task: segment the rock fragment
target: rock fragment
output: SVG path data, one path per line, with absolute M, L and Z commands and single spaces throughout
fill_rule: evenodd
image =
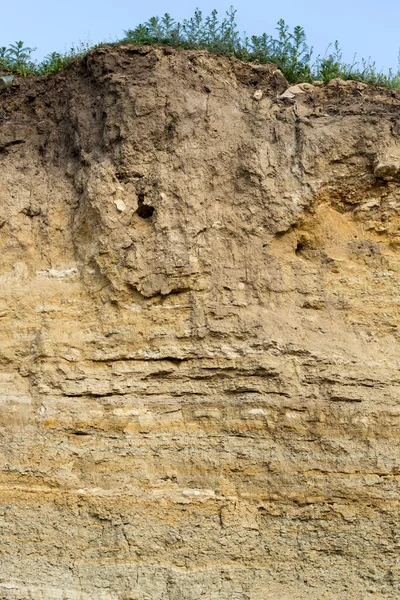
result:
M 279 99 L 287 99 L 292 100 L 297 96 L 303 94 L 312 92 L 316 88 L 312 84 L 306 83 L 302 83 L 290 87 L 284 92 L 279 96 Z
M 114 201 L 114 205 L 115 204 L 118 211 L 123 212 L 126 210 L 126 206 L 125 202 L 121 199 L 118 199 Z

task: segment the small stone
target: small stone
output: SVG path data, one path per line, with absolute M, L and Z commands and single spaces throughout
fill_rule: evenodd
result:
M 301 116 L 299 116 L 298 119 L 299 122 L 311 127 L 313 127 L 314 126 L 312 122 L 309 118 Z
M 306 82 L 304 83 L 299 84 L 299 88 L 303 90 L 305 92 L 311 92 L 314 90 L 314 86 L 311 84 Z
M 390 161 L 378 162 L 375 166 L 374 170 L 374 174 L 377 179 L 381 179 L 387 181 L 400 181 L 400 162 L 388 160 Z
M 279 99 L 287 99 L 292 100 L 298 95 L 312 92 L 315 89 L 313 85 L 306 83 L 301 83 L 303 84 L 298 84 L 290 87 L 283 93 L 279 97 Z
M 123 212 L 126 210 L 126 205 L 124 201 L 120 199 L 118 199 L 114 201 L 114 202 L 118 211 Z
M 262 90 L 258 90 L 254 93 L 253 98 L 257 101 L 262 100 L 263 94 Z

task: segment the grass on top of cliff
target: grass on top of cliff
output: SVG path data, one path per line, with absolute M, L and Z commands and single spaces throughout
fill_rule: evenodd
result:
M 197 8 L 192 18 L 177 22 L 167 13 L 162 17 L 152 17 L 146 22 L 124 32 L 126 37 L 115 43 L 120 44 L 126 43 L 156 45 L 165 45 L 182 48 L 207 50 L 211 53 L 228 56 L 234 56 L 243 61 L 262 63 L 271 62 L 276 64 L 290 83 L 318 80 L 322 80 L 326 83 L 335 78 L 358 80 L 370 84 L 400 89 L 400 61 L 397 72 L 390 70 L 386 73 L 377 69 L 375 63 L 368 59 L 355 60 L 351 63 L 344 63 L 339 43 L 330 44 L 324 56 L 319 55 L 313 58 L 313 49 L 308 44 L 304 28 L 298 25 L 291 31 L 283 19 L 279 20 L 274 34 L 251 35 L 240 34 L 236 21 L 236 10 L 231 6 L 221 21 L 215 9 L 205 18 L 202 11 Z M 21 40 L 7 47 L 0 47 L 0 70 L 25 75 L 34 75 L 39 76 L 58 72 L 74 58 L 83 56 L 90 50 L 103 44 L 93 46 L 83 44 L 73 47 L 66 53 L 53 52 L 38 63 L 32 59 L 32 53 L 37 49 L 24 46 Z

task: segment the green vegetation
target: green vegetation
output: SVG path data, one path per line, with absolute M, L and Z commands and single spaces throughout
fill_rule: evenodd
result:
M 25 47 L 23 41 L 18 41 L 6 47 L 0 47 L 0 71 L 20 74 L 24 76 L 31 75 L 39 76 L 58 72 L 74 58 L 84 56 L 91 48 L 89 44 L 82 43 L 77 46 L 71 47 L 69 51 L 62 54 L 57 52 L 53 52 L 47 56 L 39 64 L 32 59 L 32 53 L 35 52 L 36 48 Z
M 206 49 L 213 53 L 234 56 L 246 62 L 256 61 L 260 63 L 273 62 L 280 68 L 287 79 L 293 83 L 303 81 L 321 80 L 328 83 L 332 78 L 355 79 L 372 84 L 378 84 L 390 87 L 400 88 L 400 70 L 395 75 L 391 70 L 386 74 L 376 69 L 375 63 L 364 59 L 348 64 L 343 61 L 338 41 L 329 46 L 325 56 L 312 59 L 312 48 L 308 46 L 306 34 L 302 26 L 296 26 L 291 33 L 283 18 L 277 23 L 275 36 L 266 33 L 249 37 L 245 34 L 240 35 L 235 19 L 237 11 L 231 6 L 222 22 L 218 18 L 217 10 L 212 11 L 211 15 L 204 18 L 202 12 L 197 9 L 193 17 L 180 23 L 173 20 L 168 13 L 161 17 L 153 17 L 145 23 L 139 25 L 133 30 L 126 31 L 124 41 L 140 44 L 159 44 L 177 47 Z
M 328 82 L 334 78 L 351 79 L 400 89 L 400 64 L 396 74 L 391 70 L 387 73 L 377 70 L 375 63 L 365 59 L 355 60 L 350 64 L 344 62 L 338 41 L 329 45 L 326 55 L 313 58 L 313 49 L 308 45 L 305 30 L 300 26 L 296 26 L 291 32 L 283 19 L 277 23 L 275 36 L 266 33 L 249 37 L 245 34 L 241 35 L 236 22 L 236 11 L 232 6 L 221 21 L 214 9 L 209 16 L 204 17 L 202 12 L 198 8 L 190 19 L 184 19 L 182 23 L 176 21 L 167 13 L 162 17 L 154 17 L 132 29 L 125 31 L 125 37 L 116 43 L 152 44 L 195 49 L 204 49 L 216 54 L 235 56 L 243 61 L 263 63 L 270 62 L 276 63 L 290 83 L 318 80 Z M 21 41 L 6 47 L 0 48 L 0 67 L 2 71 L 17 73 L 24 75 L 44 75 L 57 72 L 74 58 L 85 55 L 91 48 L 88 44 L 81 44 L 77 47 L 72 47 L 69 52 L 62 54 L 54 52 L 49 55 L 40 63 L 36 63 L 31 57 L 35 49 L 26 47 Z

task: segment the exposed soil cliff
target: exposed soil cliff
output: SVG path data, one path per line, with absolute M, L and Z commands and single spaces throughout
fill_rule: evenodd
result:
M 198 52 L 125 46 L 99 49 L 49 79 L 20 79 L 0 97 L 0 599 L 237 600 L 396 599 L 400 598 L 399 453 L 400 94 L 351 82 L 312 86 L 279 98 L 289 85 L 272 65 L 258 66 Z

